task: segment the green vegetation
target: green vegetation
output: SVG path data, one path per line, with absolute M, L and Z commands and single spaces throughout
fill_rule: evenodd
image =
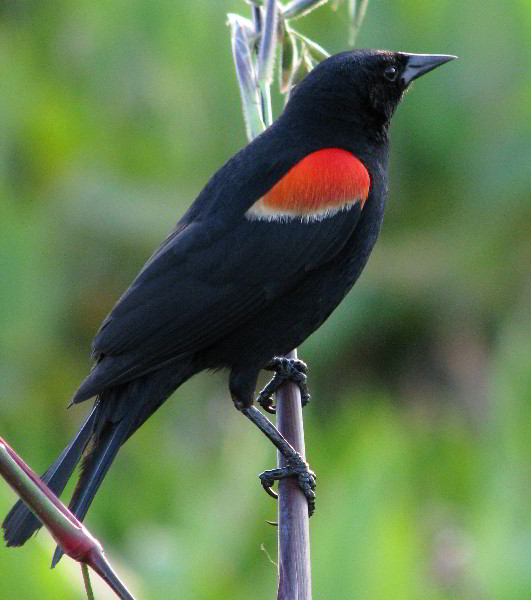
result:
M 394 121 L 390 179 L 390 202 L 381 239 L 359 284 L 325 326 L 299 350 L 309 365 L 313 402 L 305 411 L 308 458 L 318 474 L 317 512 L 311 523 L 314 595 L 318 599 L 397 600 L 528 600 L 531 592 L 531 204 L 530 200 L 531 92 L 528 43 L 531 26 L 531 5 L 527 2 L 371 2 L 356 45 L 459 55 L 460 60 L 417 82 Z M 103 317 L 213 172 L 246 141 L 225 14 L 247 9 L 241 0 L 129 2 L 19 0 L 0 5 L 0 432 L 36 471 L 45 470 L 77 428 L 89 406 L 64 409 L 90 365 L 90 342 Z M 275 518 L 275 503 L 261 491 L 256 474 L 274 463 L 272 448 L 232 407 L 224 374 L 202 375 L 185 385 L 123 448 L 88 514 L 87 525 L 103 543 L 116 569 L 139 598 L 271 599 L 275 588 L 276 531 L 264 521 Z M 50 572 L 53 541 L 45 531 L 19 551 L 0 547 L 0 598 L 84 598 L 80 568 L 67 559 Z M 333 53 L 346 47 L 348 28 L 345 3 L 335 13 L 326 6 L 297 23 L 297 29 Z M 6 513 L 16 496 L 0 484 L 0 514 Z M 93 576 L 96 599 L 111 597 Z

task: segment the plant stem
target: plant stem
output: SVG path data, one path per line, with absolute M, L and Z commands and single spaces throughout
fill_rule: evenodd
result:
M 307 501 L 296 480 L 290 477 L 279 481 L 278 516 L 278 579 L 277 600 L 311 600 L 311 571 L 308 510 Z M 300 455 L 305 459 L 305 450 L 301 398 L 299 389 L 293 382 L 286 382 L 276 393 L 276 424 L 279 431 Z M 277 463 L 279 467 L 285 466 L 284 456 L 277 452 Z M 297 358 L 297 350 L 289 353 L 288 358 Z
M 81 563 L 81 567 L 85 588 L 87 595 L 88 600 L 94 600 L 94 596 L 90 580 L 90 577 L 88 567 L 86 563 Z
M 262 82 L 260 85 L 261 94 L 263 102 L 264 112 L 264 121 L 267 128 L 272 124 L 273 120 L 272 114 L 271 91 L 269 82 Z

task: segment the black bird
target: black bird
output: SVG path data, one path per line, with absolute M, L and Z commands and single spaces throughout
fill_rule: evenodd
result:
M 258 375 L 265 367 L 304 383 L 304 364 L 275 358 L 298 346 L 325 321 L 357 280 L 377 239 L 387 199 L 388 133 L 391 118 L 410 81 L 456 57 L 445 55 L 421 55 L 357 49 L 333 56 L 319 64 L 292 92 L 289 102 L 278 120 L 216 172 L 172 232 L 146 264 L 103 323 L 93 342 L 94 367 L 73 397 L 73 404 L 96 397 L 94 408 L 78 433 L 42 478 L 58 496 L 83 455 L 81 475 L 69 507 L 81 521 L 120 447 L 186 379 L 205 369 L 230 369 L 229 388 L 235 407 L 255 422 L 290 460 L 286 471 L 271 478 L 266 471 L 261 480 L 267 489 L 278 475 L 297 477 L 313 511 L 313 473 L 252 404 Z M 20 500 L 3 521 L 4 537 L 10 547 L 21 545 L 40 527 L 40 523 Z M 262 405 L 271 411 L 271 401 L 267 392 L 259 396 Z M 63 553 L 58 547 L 53 566 Z

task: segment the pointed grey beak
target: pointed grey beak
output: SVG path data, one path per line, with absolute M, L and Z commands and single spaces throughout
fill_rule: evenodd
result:
M 401 77 L 405 88 L 415 79 L 443 64 L 458 57 L 451 55 L 410 54 L 404 52 L 403 54 L 407 59 L 406 66 Z

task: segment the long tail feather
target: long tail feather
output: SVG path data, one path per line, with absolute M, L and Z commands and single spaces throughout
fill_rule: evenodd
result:
M 47 470 L 41 478 L 57 496 L 61 494 L 80 459 L 93 433 L 93 428 L 98 406 L 97 402 L 90 414 L 78 432 L 56 460 Z M 12 508 L 3 521 L 4 538 L 8 546 L 21 546 L 43 525 L 21 499 Z
M 133 411 L 128 415 L 124 416 L 118 423 L 109 424 L 100 434 L 94 446 L 83 460 L 81 475 L 68 508 L 81 522 L 84 518 L 89 507 L 120 447 L 127 437 L 136 415 Z M 52 561 L 51 567 L 54 568 L 64 553 L 61 547 L 57 545 Z

